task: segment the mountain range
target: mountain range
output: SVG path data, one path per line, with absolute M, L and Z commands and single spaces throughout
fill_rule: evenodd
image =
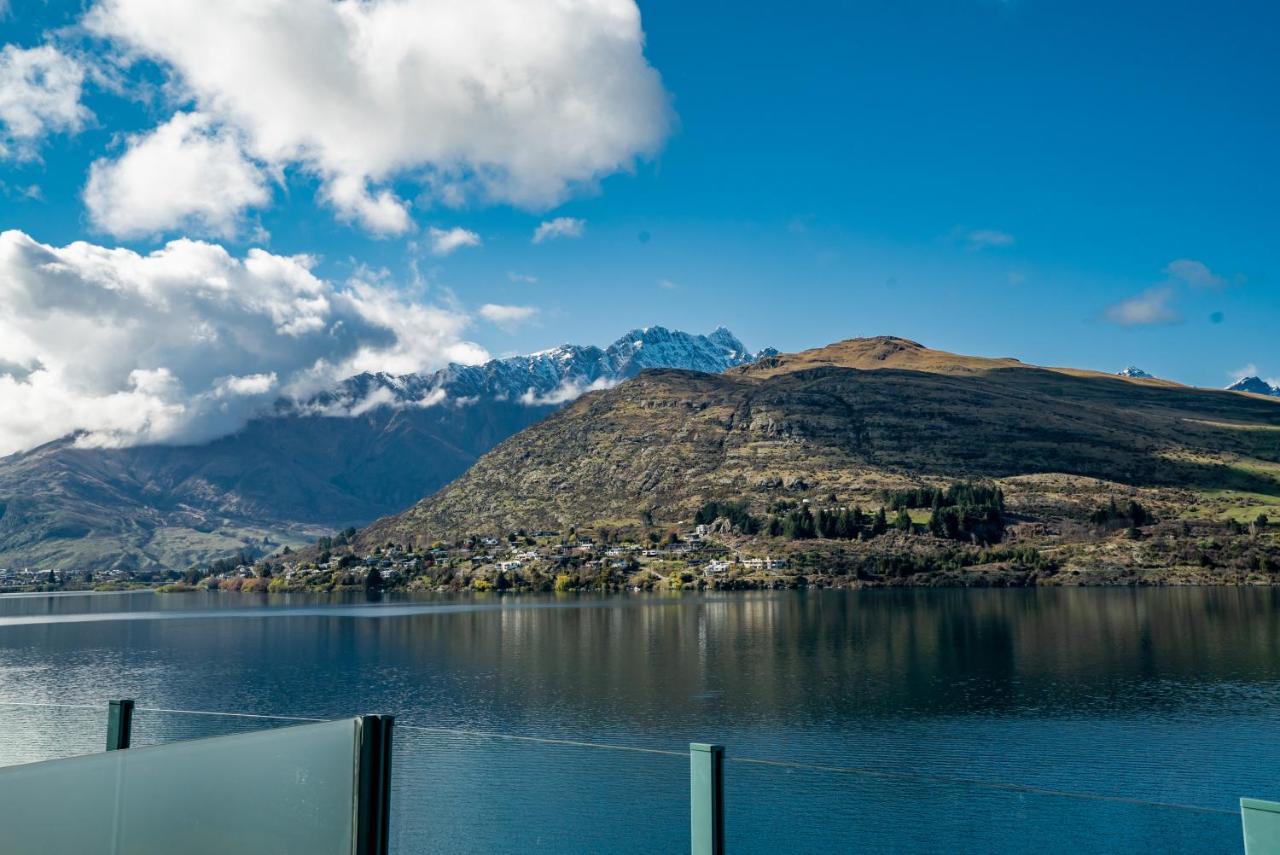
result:
M 753 355 L 724 327 L 702 336 L 655 327 L 633 330 L 606 348 L 570 345 L 472 366 L 450 365 L 436 372 L 408 375 L 362 374 L 305 401 L 284 400 L 234 434 L 199 446 L 81 447 L 73 435 L 0 460 L 0 567 L 148 570 L 159 567 L 180 569 L 243 552 L 254 555 L 293 545 L 403 509 L 456 478 L 487 450 L 589 390 L 609 388 L 650 368 L 719 372 L 775 355 L 770 349 Z
M 598 526 L 639 529 L 686 524 L 706 501 L 741 503 L 756 513 L 785 500 L 837 501 L 874 509 L 886 490 L 997 478 L 1016 517 L 1037 527 L 1052 542 L 1088 533 L 1087 519 L 1114 497 L 1138 497 L 1164 519 L 1244 519 L 1280 502 L 1280 405 L 1254 396 L 1186 387 L 1167 381 L 1028 365 L 1014 359 L 988 359 L 940 352 L 898 337 L 853 339 L 798 354 L 770 355 L 717 375 L 675 370 L 650 371 L 614 388 L 581 396 L 571 405 L 495 447 L 452 484 L 401 513 L 380 520 L 357 537 L 358 549 L 389 542 L 418 545 L 467 534 Z

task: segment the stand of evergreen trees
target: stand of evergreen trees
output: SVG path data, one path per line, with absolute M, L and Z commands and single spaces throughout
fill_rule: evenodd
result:
M 931 507 L 933 511 L 928 528 L 935 536 L 984 545 L 1001 542 L 1004 530 L 1004 498 L 1002 490 L 995 485 L 964 482 L 944 488 L 926 487 L 884 493 L 885 504 L 871 515 L 856 506 L 821 508 L 815 513 L 807 503 L 779 499 L 768 507 L 768 517 L 763 523 L 749 513 L 747 502 L 712 501 L 703 505 L 695 516 L 695 524 L 709 524 L 720 518 L 727 518 L 737 530 L 746 534 L 764 533 L 771 537 L 801 540 L 820 538 L 832 540 L 865 540 L 881 536 L 893 528 L 907 533 L 916 531 L 908 509 Z M 888 509 L 895 512 L 891 522 Z
M 887 507 L 892 510 L 971 506 L 995 506 L 1003 510 L 1004 500 L 1001 488 L 995 485 L 967 482 L 953 484 L 945 488 L 927 486 L 895 491 L 883 491 L 882 495 Z
M 890 525 L 885 508 L 881 508 L 874 514 L 868 515 L 859 508 L 821 509 L 815 515 L 808 505 L 801 505 L 790 510 L 769 517 L 765 530 L 769 536 L 798 540 L 819 538 L 846 540 L 865 539 L 881 535 L 888 531 Z M 896 519 L 894 525 L 901 529 L 905 527 Z
M 1093 524 L 1108 528 L 1128 527 L 1137 528 L 1155 521 L 1144 507 L 1135 500 L 1129 500 L 1122 510 L 1113 496 L 1106 507 L 1095 509 L 1090 516 L 1090 520 Z
M 695 524 L 702 525 L 709 525 L 719 518 L 727 518 L 732 526 L 743 534 L 752 535 L 757 534 L 761 528 L 760 521 L 749 513 L 747 504 L 743 502 L 729 502 L 711 501 L 704 504 L 695 515 Z

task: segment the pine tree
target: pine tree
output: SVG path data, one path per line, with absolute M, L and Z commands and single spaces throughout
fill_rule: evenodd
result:
M 900 508 L 895 518 L 894 525 L 898 530 L 910 533 L 913 527 L 911 517 L 906 508 Z
M 938 537 L 943 536 L 943 529 L 942 512 L 940 506 L 935 505 L 932 511 L 928 525 L 930 533 Z
M 871 532 L 872 536 L 879 536 L 884 534 L 887 530 L 888 526 L 885 508 L 882 505 L 879 509 L 874 519 Z

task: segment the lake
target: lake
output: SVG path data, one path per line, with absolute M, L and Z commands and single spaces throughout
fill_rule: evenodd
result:
M 671 596 L 356 598 L 152 593 L 0 597 L 0 702 L 80 706 L 0 706 L 0 764 L 102 750 L 106 699 L 133 696 L 143 708 L 330 717 L 382 711 L 397 715 L 393 819 L 396 852 L 679 852 L 688 838 L 688 742 L 725 744 L 729 852 L 1240 852 L 1239 796 L 1280 798 L 1280 594 L 1265 589 L 1159 589 L 793 591 Z M 134 745 L 290 723 L 140 710 L 135 717 Z

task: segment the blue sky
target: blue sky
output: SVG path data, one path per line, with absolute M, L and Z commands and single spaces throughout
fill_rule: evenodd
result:
M 896 334 L 947 350 L 1109 370 L 1132 364 L 1183 382 L 1220 387 L 1250 363 L 1264 377 L 1280 377 L 1275 331 L 1280 312 L 1276 280 L 1279 208 L 1280 68 L 1273 51 L 1280 10 L 1266 3 L 937 0 L 707 4 L 654 0 L 641 3 L 644 59 L 659 75 L 671 109 L 657 143 L 636 141 L 634 167 L 596 169 L 591 182 L 533 200 L 451 199 L 424 189 L 423 163 L 398 170 L 381 184 L 406 202 L 410 226 L 391 234 L 343 218 L 325 196 L 329 173 L 287 163 L 266 183 L 269 200 L 240 208 L 231 229 L 193 228 L 191 219 L 142 234 L 106 229 L 87 212 L 84 193 L 92 162 L 121 158 L 130 134 L 145 134 L 196 102 L 172 84 L 182 73 L 157 57 L 116 66 L 116 85 L 87 73 L 81 103 L 91 115 L 72 130 L 54 128 L 0 162 L 0 225 L 55 247 L 79 240 L 146 253 L 184 235 L 216 242 L 238 257 L 259 246 L 277 255 L 315 255 L 317 276 L 340 283 L 355 273 L 419 300 L 449 305 L 470 320 L 462 336 L 495 355 L 539 349 L 565 341 L 605 344 L 629 327 L 656 324 L 699 331 L 726 324 L 754 348 L 801 349 L 856 335 Z M 27 50 L 50 42 L 89 65 L 129 39 L 78 32 L 81 4 L 12 0 L 0 41 Z M 429 250 L 431 227 L 472 231 L 481 243 L 438 256 Z M 582 236 L 531 242 L 538 224 L 562 217 L 583 221 Z

